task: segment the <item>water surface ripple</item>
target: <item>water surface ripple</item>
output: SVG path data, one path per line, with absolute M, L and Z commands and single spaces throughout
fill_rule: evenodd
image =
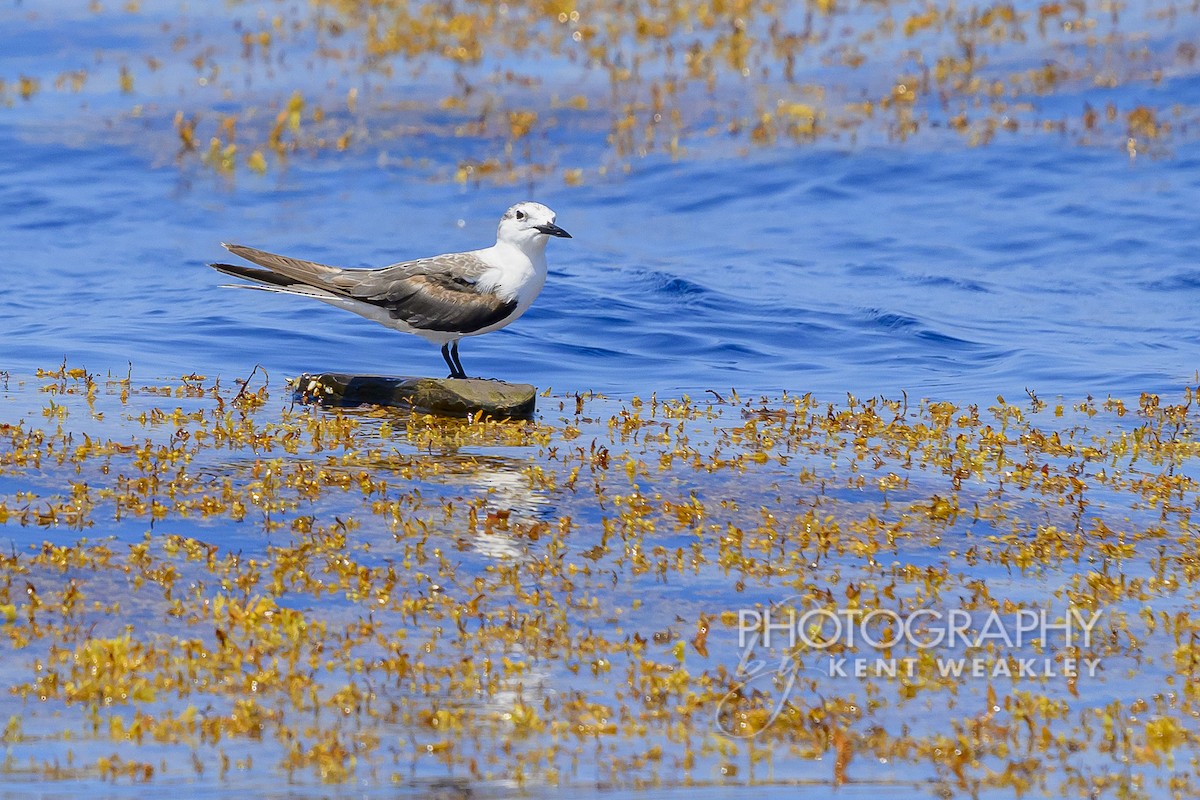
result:
M 932 107 L 922 135 L 900 142 L 864 131 L 862 138 L 756 148 L 697 139 L 680 159 L 654 154 L 570 186 L 555 172 L 524 185 L 430 181 L 429 176 L 486 150 L 484 137 L 452 135 L 461 118 L 433 102 L 421 126 L 378 129 L 381 140 L 340 153 L 300 151 L 260 175 L 243 168 L 226 177 L 194 156 L 178 161 L 169 150 L 179 141 L 167 110 L 181 96 L 205 96 L 190 67 L 174 59 L 143 75 L 127 97 L 105 82 L 105 61 L 79 92 L 49 89 L 92 46 L 116 53 L 155 49 L 167 30 L 187 31 L 198 41 L 227 42 L 230 12 L 203 3 L 183 15 L 169 2 L 150 2 L 140 13 L 98 16 L 72 8 L 0 10 L 9 31 L 0 65 L 11 102 L 0 110 L 0 275 L 0 368 L 21 374 L 65 360 L 98 373 L 134 371 L 147 378 L 195 372 L 244 376 L 258 363 L 277 376 L 317 370 L 439 375 L 444 367 L 436 347 L 318 303 L 227 289 L 205 262 L 225 258 L 221 240 L 348 266 L 369 266 L 490 244 L 498 216 L 510 203 L 531 197 L 551 205 L 575 238 L 550 244 L 550 281 L 527 317 L 499 333 L 463 342 L 463 361 L 473 373 L 567 390 L 597 390 L 620 396 L 737 387 L 740 391 L 934 395 L 979 402 L 1028 388 L 1045 395 L 1170 393 L 1195 380 L 1199 160 L 1187 146 L 1187 118 L 1170 123 L 1178 138 L 1131 158 L 1109 137 L 1054 136 L 1027 126 L 975 148 L 947 130 Z M 1045 119 L 1108 106 L 1119 121 L 1133 107 L 1200 100 L 1200 81 L 1183 62 L 1172 62 L 1156 82 L 1128 80 L 1102 93 L 1087 81 L 1065 82 L 1029 103 Z M 531 146 L 603 162 L 606 116 L 601 102 Z M 225 98 L 230 109 L 302 78 L 285 61 L 262 63 L 233 59 L 245 98 Z M 389 91 L 406 97 L 439 92 L 453 77 L 431 66 L 424 78 L 400 71 Z M 1043 50 L 996 46 L 990 69 L 1038 66 Z M 1169 45 L 1196 23 L 1190 15 L 1161 31 L 1150 8 L 1129 16 Z M 29 74 L 43 90 L 27 102 L 14 93 L 11 77 Z M 304 75 L 316 87 L 341 65 L 317 58 Z M 1069 62 L 1083 56 L 1051 37 L 1042 44 Z M 858 77 L 867 83 L 891 76 L 882 61 Z M 554 80 L 554 64 L 519 63 Z M 718 121 L 724 94 L 706 98 Z M 317 46 L 299 32 L 293 48 Z
M 576 238 L 550 246 L 551 275 L 543 295 L 523 320 L 500 333 L 463 343 L 464 359 L 474 372 L 562 388 L 626 394 L 728 387 L 754 391 L 885 394 L 907 391 L 977 399 L 1025 388 L 1066 395 L 1168 390 L 1194 379 L 1195 294 L 1199 281 L 1193 246 L 1200 228 L 1192 203 L 1200 174 L 1193 159 L 1129 161 L 1110 152 L 1014 144 L 928 154 L 878 149 L 768 153 L 747 159 L 648 164 L 604 185 L 538 191 Z M 455 188 L 407 183 L 404 175 L 347 158 L 334 173 L 297 164 L 282 177 L 188 187 L 171 170 L 146 170 L 135 154 L 88 148 L 53 150 L 8 132 L 0 145 L 15 156 L 3 167 L 0 202 L 6 248 L 5 289 L 0 296 L 6 369 L 27 371 L 66 359 L 91 369 L 167 375 L 193 371 L 244 374 L 256 363 L 283 374 L 323 369 L 438 374 L 442 364 L 436 348 L 312 302 L 225 289 L 204 262 L 223 257 L 218 242 L 228 240 L 359 267 L 486 244 L 499 210 L 530 192 L 507 187 Z

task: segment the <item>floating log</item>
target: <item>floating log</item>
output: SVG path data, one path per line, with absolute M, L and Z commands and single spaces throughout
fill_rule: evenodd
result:
M 420 412 L 459 417 L 472 416 L 480 412 L 495 419 L 526 419 L 531 417 L 535 409 L 536 388 L 528 384 L 512 384 L 494 380 L 356 375 L 337 373 L 303 374 L 295 381 L 297 401 L 336 406 L 351 406 L 371 404 L 414 409 Z

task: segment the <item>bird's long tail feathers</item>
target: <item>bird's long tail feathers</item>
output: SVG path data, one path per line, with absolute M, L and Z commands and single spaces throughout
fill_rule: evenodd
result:
M 227 275 L 253 281 L 261 286 L 249 286 L 242 283 L 243 288 L 264 288 L 273 287 L 286 288 L 296 285 L 298 281 L 267 269 L 221 263 L 211 263 L 209 266 Z
M 246 278 L 257 282 L 285 286 L 291 286 L 297 283 L 310 285 L 322 288 L 332 288 L 332 280 L 343 270 L 332 266 L 288 257 L 240 245 L 223 243 L 224 247 L 230 252 L 267 269 L 258 270 L 222 264 L 211 265 L 224 272 Z M 268 271 L 275 276 L 263 274 Z
M 225 274 L 253 281 L 253 283 L 226 284 L 225 288 L 250 289 L 309 297 L 354 310 L 353 301 L 343 295 L 304 283 L 265 269 L 220 263 L 212 263 L 211 267 Z

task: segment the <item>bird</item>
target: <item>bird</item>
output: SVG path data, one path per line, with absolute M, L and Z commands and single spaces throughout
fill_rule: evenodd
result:
M 572 238 L 568 232 L 556 224 L 556 213 L 541 203 L 526 201 L 509 207 L 499 221 L 495 245 L 481 249 L 404 261 L 380 268 L 343 268 L 279 255 L 236 244 L 221 243 L 226 250 L 258 266 L 213 263 L 208 265 L 225 274 L 253 282 L 229 286 L 310 297 L 355 313 L 393 329 L 415 334 L 441 346 L 441 353 L 450 371 L 449 378 L 467 378 L 457 350 L 460 339 L 502 329 L 523 315 L 543 288 L 547 274 L 546 247 L 551 237 Z

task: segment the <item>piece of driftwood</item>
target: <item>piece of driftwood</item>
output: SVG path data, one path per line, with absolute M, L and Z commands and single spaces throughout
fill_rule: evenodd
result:
M 466 417 L 482 412 L 485 417 L 523 419 L 531 417 L 535 408 L 536 387 L 526 384 L 512 384 L 493 380 L 357 375 L 338 373 L 303 374 L 295 382 L 297 399 L 301 402 L 315 402 L 323 405 L 346 406 L 370 404 L 409 408 L 422 412 L 449 416 Z

